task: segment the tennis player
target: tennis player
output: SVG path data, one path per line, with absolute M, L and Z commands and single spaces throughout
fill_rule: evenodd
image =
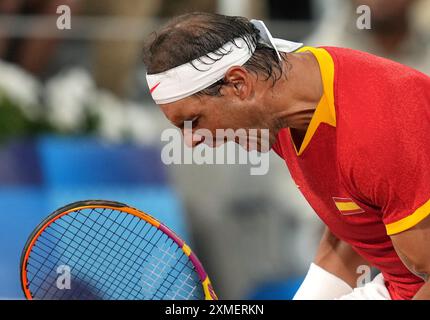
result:
M 285 160 L 293 178 L 303 194 L 327 227 L 316 256 L 301 287 L 294 299 L 430 299 L 430 163 L 430 78 L 419 72 L 397 63 L 369 54 L 348 49 L 331 47 L 304 47 L 299 43 L 273 38 L 263 22 L 244 18 L 202 13 L 192 13 L 176 18 L 152 35 L 145 45 L 144 62 L 148 70 L 147 79 L 153 99 L 171 122 L 182 128 L 184 121 L 193 120 L 193 129 L 206 128 L 215 133 L 215 129 L 270 129 L 270 147 Z M 370 264 L 382 272 L 365 286 L 357 287 L 357 266 Z M 206 143 L 204 137 L 194 137 L 193 144 Z

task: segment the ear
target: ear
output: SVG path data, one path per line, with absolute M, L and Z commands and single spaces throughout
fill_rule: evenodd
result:
M 247 70 L 243 67 L 237 66 L 232 66 L 226 73 L 224 79 L 226 84 L 223 88 L 227 94 L 233 95 L 238 97 L 242 100 L 246 100 L 252 95 L 254 88 L 255 77 Z

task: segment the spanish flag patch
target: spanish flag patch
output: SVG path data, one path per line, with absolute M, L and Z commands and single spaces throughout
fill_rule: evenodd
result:
M 342 215 L 352 215 L 361 213 L 365 212 L 362 208 L 357 205 L 351 198 L 345 198 L 333 197 L 334 202 L 338 210 L 340 211 Z

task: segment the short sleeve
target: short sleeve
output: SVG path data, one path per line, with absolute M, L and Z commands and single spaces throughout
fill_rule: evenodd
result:
M 413 146 L 404 146 L 399 145 L 400 153 L 392 164 L 387 164 L 387 170 L 381 172 L 376 180 L 376 199 L 381 208 L 383 220 L 388 235 L 395 234 L 406 230 L 416 225 L 430 214 L 430 148 L 428 145 L 421 148 L 417 148 Z M 413 137 L 407 143 L 414 144 Z
M 345 149 L 350 155 L 344 164 L 342 172 L 346 184 L 351 191 L 370 205 L 380 210 L 388 235 L 392 235 L 406 230 L 416 225 L 430 214 L 430 84 L 430 80 L 423 81 L 429 90 L 425 90 L 421 82 L 415 87 L 413 80 L 405 86 L 409 89 L 402 94 L 391 94 L 391 98 L 385 104 L 377 106 L 373 115 L 361 120 L 361 130 L 356 127 L 355 143 L 351 143 L 349 147 Z

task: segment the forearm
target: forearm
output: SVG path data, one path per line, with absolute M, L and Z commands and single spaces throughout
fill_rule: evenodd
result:
M 343 296 L 350 294 L 357 285 L 357 267 L 368 263 L 363 259 L 346 243 L 337 239 L 327 228 L 320 243 L 314 262 L 311 266 L 303 282 L 294 297 L 294 300 L 326 300 L 337 299 Z
M 369 263 L 354 251 L 351 246 L 333 235 L 327 227 L 322 238 L 315 258 L 314 263 L 343 280 L 353 288 L 357 287 L 357 280 L 360 274 L 357 273 L 357 268 L 362 265 L 369 265 Z
M 430 256 L 428 248 L 430 243 L 430 215 L 413 227 L 405 231 L 392 235 L 391 238 L 395 249 L 399 257 L 403 263 L 409 270 L 412 273 L 423 280 L 424 284 L 416 294 L 413 299 L 418 300 L 430 300 Z

